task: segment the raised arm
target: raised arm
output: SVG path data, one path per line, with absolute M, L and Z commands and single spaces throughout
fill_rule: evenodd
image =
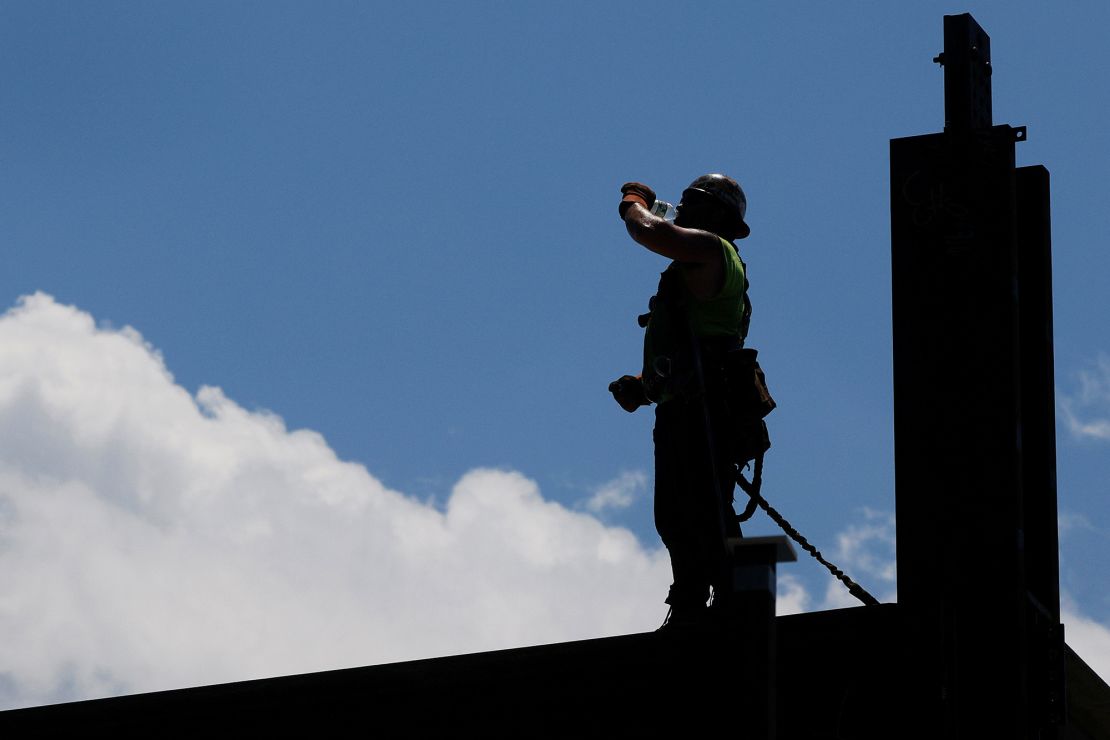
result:
M 717 294 L 722 286 L 724 275 L 722 247 L 720 239 L 710 232 L 678 226 L 651 213 L 647 208 L 652 204 L 648 202 L 648 196 L 654 202 L 654 194 L 648 187 L 635 183 L 624 185 L 620 212 L 629 235 L 639 244 L 651 251 L 684 264 L 683 274 L 692 293 L 700 299 L 710 298 Z

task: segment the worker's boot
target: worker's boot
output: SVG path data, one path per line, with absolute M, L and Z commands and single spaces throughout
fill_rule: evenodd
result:
M 656 631 L 660 633 L 678 633 L 698 630 L 705 627 L 708 608 L 704 605 L 688 606 L 671 606 L 664 622 Z
M 662 632 L 680 632 L 699 628 L 704 625 L 707 614 L 706 602 L 708 595 L 708 589 L 698 589 L 690 590 L 681 588 L 677 590 L 672 586 L 665 603 L 669 604 L 670 608 L 663 624 L 657 631 Z

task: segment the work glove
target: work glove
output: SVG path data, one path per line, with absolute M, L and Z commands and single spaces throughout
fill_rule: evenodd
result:
M 647 398 L 641 378 L 635 376 L 625 375 L 609 384 L 609 389 L 617 402 L 624 410 L 630 413 L 635 411 L 641 406 L 650 405 L 651 401 Z
M 656 201 L 656 195 L 650 187 L 641 183 L 635 182 L 624 183 L 621 189 L 623 198 L 619 206 L 619 213 L 622 220 L 628 208 L 634 203 L 639 203 L 649 210 Z

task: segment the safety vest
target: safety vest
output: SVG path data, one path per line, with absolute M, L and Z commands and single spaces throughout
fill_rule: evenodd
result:
M 741 346 L 747 334 L 751 311 L 747 293 L 748 285 L 745 266 L 733 244 L 720 237 L 724 269 L 723 285 L 717 294 L 707 299 L 698 299 L 688 288 L 683 272 L 691 267 L 677 261 L 672 262 L 662 274 L 657 292 L 649 304 L 650 312 L 640 319 L 645 328 L 643 379 L 649 397 L 660 403 L 670 399 L 690 382 L 693 369 L 689 331 L 701 340 L 734 340 L 735 346 Z

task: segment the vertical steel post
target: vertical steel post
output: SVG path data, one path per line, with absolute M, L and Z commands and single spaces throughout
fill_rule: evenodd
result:
M 1040 683 L 1030 676 L 1030 653 L 1040 651 L 1039 626 L 1058 623 L 1058 580 L 1055 545 L 1054 429 L 1052 407 L 1051 310 L 1048 228 L 1047 174 L 1040 168 L 1015 169 L 1015 143 L 1024 139 L 1025 129 L 991 125 L 989 37 L 968 14 L 944 18 L 945 113 L 945 133 L 891 140 L 891 188 L 897 540 L 899 602 L 914 628 L 923 719 L 935 723 L 925 733 L 937 737 L 1039 737 Z M 1042 607 L 1039 621 L 1031 618 L 1031 603 Z

